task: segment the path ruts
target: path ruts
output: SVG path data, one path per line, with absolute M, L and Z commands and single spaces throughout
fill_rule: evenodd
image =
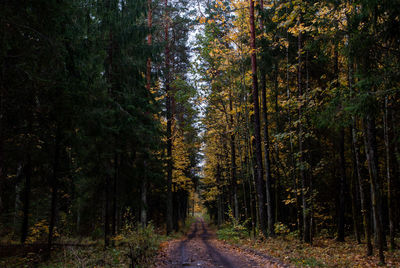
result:
M 205 223 L 202 219 L 198 219 L 192 226 L 188 235 L 182 240 L 177 240 L 169 242 L 164 251 L 159 256 L 155 267 L 166 267 L 173 268 L 184 267 L 188 268 L 195 267 L 201 267 L 205 268 L 214 267 L 239 268 L 250 267 L 288 267 L 270 257 L 253 252 L 240 249 L 217 240 L 215 234 L 210 231 Z

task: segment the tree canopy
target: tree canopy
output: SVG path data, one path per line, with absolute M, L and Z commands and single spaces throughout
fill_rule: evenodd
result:
M 397 249 L 400 213 L 400 119 L 400 0 L 299 1 L 211 0 L 113 0 L 27 1 L 17 0 L 0 2 L 0 235 L 5 241 L 22 244 L 45 243 L 49 257 L 53 244 L 69 237 L 90 237 L 108 248 L 126 231 L 127 226 L 145 236 L 155 228 L 157 232 L 169 234 L 182 230 L 189 215 L 202 210 L 221 230 L 228 224 L 243 227 L 253 239 L 272 239 L 289 234 L 310 245 L 320 237 L 331 237 L 341 243 L 352 238 L 355 243 L 365 243 L 365 253 L 369 256 L 377 252 L 382 265 L 388 248 Z

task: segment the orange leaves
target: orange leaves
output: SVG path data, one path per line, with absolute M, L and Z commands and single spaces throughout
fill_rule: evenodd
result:
M 293 34 L 294 36 L 298 36 L 300 32 L 301 33 L 315 31 L 316 27 L 312 25 L 307 26 L 306 27 L 304 23 L 301 23 L 301 24 L 293 26 L 288 29 L 288 32 Z
M 304 267 L 379 267 L 379 260 L 376 251 L 374 255 L 369 257 L 365 256 L 365 245 L 356 243 L 356 241 L 350 239 L 345 242 L 338 242 L 333 239 L 325 237 L 316 237 L 312 246 L 299 242 L 296 233 L 289 233 L 284 237 L 270 238 L 260 243 L 253 245 L 254 242 L 242 239 L 239 243 L 248 247 L 254 248 L 261 253 L 275 257 L 293 266 Z M 387 258 L 386 267 L 399 267 L 400 263 L 400 259 L 398 253 L 389 251 L 385 253 Z M 285 230 L 284 226 L 278 225 L 276 226 Z

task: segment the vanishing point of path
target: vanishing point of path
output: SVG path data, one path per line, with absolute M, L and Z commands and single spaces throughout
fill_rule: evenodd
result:
M 189 233 L 186 237 L 180 240 L 175 240 L 168 243 L 165 247 L 164 251 L 160 253 L 156 266 L 165 268 L 192 267 L 201 267 L 205 268 L 214 267 L 239 268 L 250 267 L 290 267 L 270 257 L 254 251 L 244 250 L 240 249 L 217 240 L 215 234 L 211 232 L 206 223 L 202 219 L 198 219 L 193 224 Z

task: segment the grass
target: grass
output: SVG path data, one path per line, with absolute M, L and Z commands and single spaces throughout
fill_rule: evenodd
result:
M 243 226 L 235 226 L 223 225 L 218 229 L 216 233 L 219 239 L 224 240 L 229 240 L 233 242 L 234 243 L 238 243 L 242 240 L 247 238 L 248 236 L 247 230 L 241 227 Z

